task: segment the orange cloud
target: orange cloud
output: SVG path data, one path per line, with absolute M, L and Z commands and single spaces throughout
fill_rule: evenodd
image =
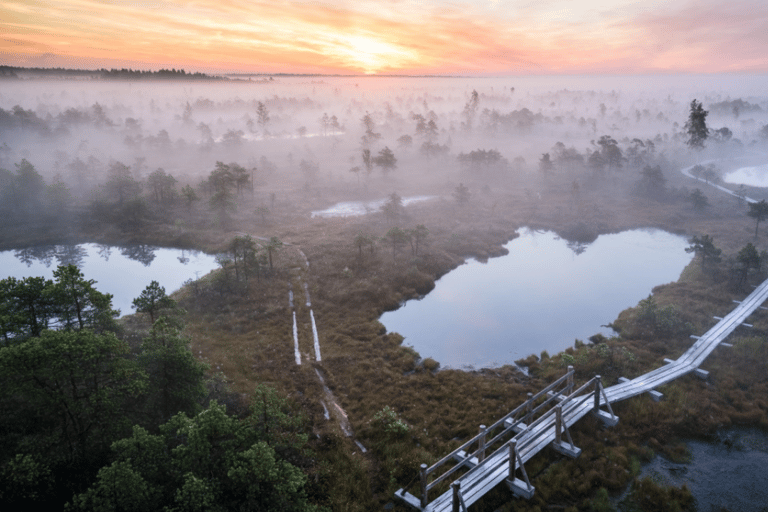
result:
M 629 0 L 579 2 L 552 0 L 538 2 L 475 0 L 452 3 L 435 0 L 366 0 L 334 2 L 334 6 L 317 2 L 258 0 L 119 0 L 107 3 L 95 0 L 49 0 L 38 5 L 19 0 L 0 0 L 0 62 L 25 66 L 42 60 L 68 66 L 93 67 L 129 65 L 133 67 L 183 67 L 190 70 L 221 71 L 352 73 L 483 73 L 487 74 L 688 71 L 708 72 L 741 70 L 768 71 L 768 33 L 765 29 L 768 10 L 759 3 L 732 3 L 699 2 L 674 9 L 661 0 L 649 0 L 641 5 Z

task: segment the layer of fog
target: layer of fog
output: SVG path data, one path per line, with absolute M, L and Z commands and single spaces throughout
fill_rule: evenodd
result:
M 394 191 L 416 194 L 448 194 L 460 181 L 476 187 L 518 186 L 540 174 L 542 155 L 548 153 L 556 167 L 574 172 L 574 179 L 588 175 L 590 154 L 606 151 L 600 137 L 614 140 L 626 167 L 637 173 L 644 166 L 659 165 L 664 173 L 671 171 L 671 161 L 764 155 L 768 138 L 768 100 L 764 91 L 765 77 L 689 76 L 681 77 L 627 77 L 377 78 L 287 77 L 219 82 L 4 81 L 0 96 L 0 167 L 12 172 L 24 158 L 50 183 L 65 183 L 75 201 L 87 202 L 108 195 L 105 185 L 116 163 L 124 164 L 149 198 L 148 176 L 158 168 L 174 177 L 177 190 L 186 185 L 200 188 L 218 162 L 239 164 L 252 176 L 257 194 L 280 194 L 302 189 L 315 208 L 347 198 L 376 199 Z M 685 125 L 691 100 L 698 99 L 710 113 L 706 121 L 712 132 L 704 151 L 692 153 L 686 145 Z M 385 147 L 397 160 L 393 168 L 378 164 Z M 362 154 L 367 148 L 373 160 L 367 167 Z

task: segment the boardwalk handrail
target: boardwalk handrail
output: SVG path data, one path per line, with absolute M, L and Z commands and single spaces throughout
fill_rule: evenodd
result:
M 591 411 L 597 413 L 606 424 L 614 424 L 617 420 L 610 403 L 620 401 L 654 389 L 696 369 L 714 349 L 768 299 L 768 278 L 733 310 L 707 331 L 687 350 L 675 360 L 628 381 L 604 388 L 600 376 L 596 376 L 573 392 L 573 368 L 569 366 L 566 374 L 535 395 L 528 394 L 529 399 L 489 427 L 481 427 L 481 432 L 429 468 L 422 464 L 422 492 L 420 501 L 406 492 L 413 482 L 395 494 L 414 507 L 425 512 L 440 512 L 469 506 L 480 498 L 489 490 L 506 478 L 513 479 L 517 467 L 525 474 L 524 463 L 545 447 L 554 442 L 562 449 L 560 434 L 564 431 L 571 446 L 569 456 L 578 456 L 567 429 Z M 457 493 L 458 499 L 450 490 L 429 503 L 428 498 L 429 489 L 444 481 L 457 470 L 468 465 L 473 466 L 453 483 L 452 489 Z M 516 495 L 528 498 L 533 494 L 533 487 L 527 481 L 519 485 L 517 480 L 508 482 Z M 428 476 L 449 460 L 458 458 L 458 464 L 427 485 Z M 484 452 L 525 422 L 530 423 L 486 458 Z M 567 380 L 567 384 L 533 409 L 532 404 Z M 531 422 L 536 414 L 556 400 L 560 403 Z M 479 446 L 475 452 L 467 454 L 461 451 L 476 442 Z M 486 444 L 486 438 L 502 425 L 506 426 Z M 583 394 L 590 386 L 594 386 L 590 392 Z M 608 410 L 608 414 L 600 408 L 604 405 Z M 517 417 L 524 410 L 523 420 Z
M 573 385 L 573 376 L 575 372 L 572 366 L 569 366 L 565 374 L 529 398 L 519 406 L 461 445 L 426 469 L 422 469 L 421 477 L 423 492 L 427 493 L 457 471 L 473 458 L 478 456 L 481 451 L 490 448 L 524 420 L 514 418 L 520 413 L 525 411 L 525 418 L 530 418 L 547 405 L 572 389 Z M 451 468 L 431 482 L 424 482 L 445 463 L 455 460 L 457 456 L 461 459 Z M 514 421 L 488 442 L 480 443 L 488 434 L 502 425 L 512 417 Z M 554 390 L 565 381 L 565 386 L 542 403 L 531 410 L 530 405 L 549 392 Z M 397 492 L 402 496 L 420 479 L 417 477 L 406 486 Z M 471 453 L 463 452 L 475 443 L 479 443 L 478 449 Z

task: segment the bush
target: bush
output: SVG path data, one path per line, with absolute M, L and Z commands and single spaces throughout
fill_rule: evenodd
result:
M 434 372 L 438 370 L 440 365 L 440 363 L 435 360 L 431 358 L 427 358 L 423 360 L 423 366 L 427 371 Z
M 400 419 L 395 411 L 390 406 L 386 406 L 375 415 L 372 422 L 374 426 L 382 431 L 389 437 L 400 438 L 405 436 L 409 433 L 410 428 L 404 421 Z

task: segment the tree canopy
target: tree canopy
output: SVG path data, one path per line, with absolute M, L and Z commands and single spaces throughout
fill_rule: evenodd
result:
M 688 137 L 687 143 L 690 148 L 699 150 L 704 148 L 704 144 L 709 135 L 709 131 L 706 124 L 706 119 L 708 112 L 703 109 L 702 103 L 694 99 L 690 105 L 689 116 L 685 126 Z
M 37 278 L 0 280 L 0 324 L 4 330 L 0 346 L 0 462 L 0 503 L 7 509 L 62 510 L 67 502 L 70 510 L 314 510 L 305 493 L 306 475 L 298 465 L 311 465 L 306 453 L 306 423 L 276 391 L 258 385 L 250 414 L 242 418 L 231 417 L 214 399 L 205 405 L 210 393 L 204 377 L 208 366 L 198 361 L 189 349 L 189 341 L 164 315 L 157 319 L 142 343 L 132 349 L 111 330 L 115 313 L 111 308 L 111 296 L 94 290 L 94 281 L 85 279 L 77 268 L 70 265 L 57 268 L 54 281 Z M 171 302 L 157 283 L 153 281 L 135 302 L 140 310 L 159 313 L 158 305 L 168 306 Z
M 755 233 L 755 239 L 757 238 L 758 232 L 759 223 L 764 220 L 768 219 L 768 203 L 764 199 L 756 203 L 749 203 L 749 209 L 747 213 L 748 216 L 754 218 L 756 222 Z

